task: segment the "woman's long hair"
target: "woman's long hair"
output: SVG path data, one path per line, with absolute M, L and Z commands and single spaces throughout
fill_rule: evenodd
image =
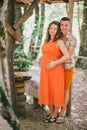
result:
M 52 21 L 49 25 L 47 29 L 46 38 L 45 40 L 48 42 L 51 40 L 51 35 L 50 37 L 49 31 L 50 27 L 52 24 L 57 25 L 57 32 L 53 40 L 53 42 L 59 40 L 60 38 L 61 40 L 63 36 L 63 32 L 62 34 L 60 27 L 60 23 L 57 21 Z

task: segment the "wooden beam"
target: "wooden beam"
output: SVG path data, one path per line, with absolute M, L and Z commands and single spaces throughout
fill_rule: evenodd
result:
M 16 0 L 16 2 L 21 2 L 27 4 L 28 4 L 34 1 L 35 0 Z
M 74 0 L 69 0 L 69 9 L 68 16 L 70 19 L 72 23 L 73 15 L 74 4 Z
M 74 4 L 74 0 L 69 0 L 69 8 L 68 17 L 70 18 L 71 22 L 71 32 L 72 30 L 72 26 L 73 14 Z M 67 106 L 66 112 L 66 116 L 70 116 L 71 114 L 71 102 L 72 88 L 72 83 L 69 91 L 69 102 Z
M 63 2 L 67 3 L 68 0 L 40 0 L 41 5 L 42 4 L 49 3 L 47 4 L 58 3 L 65 3 Z M 85 0 L 74 0 L 74 2 L 78 2 L 83 1 Z
M 52 4 L 52 0 L 40 0 L 40 3 L 44 4 L 42 3 Z
M 29 17 L 33 14 L 33 10 L 38 4 L 40 0 L 34 0 L 34 3 L 33 1 L 29 8 L 24 14 L 13 26 L 16 31 Z
M 71 22 L 71 30 L 70 30 L 72 33 L 72 27 L 73 15 L 74 4 L 74 0 L 69 0 L 69 4 L 68 17 L 70 18 Z
M 17 40 L 17 41 L 21 43 L 22 41 L 21 37 L 19 36 L 18 35 L 12 28 L 8 23 L 5 23 L 5 27 L 7 31 L 8 33 L 9 31 L 9 34 Z

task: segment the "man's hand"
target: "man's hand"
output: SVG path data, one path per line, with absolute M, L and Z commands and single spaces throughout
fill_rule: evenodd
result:
M 41 61 L 42 57 L 41 56 L 38 60 L 38 64 L 40 68 L 41 65 Z

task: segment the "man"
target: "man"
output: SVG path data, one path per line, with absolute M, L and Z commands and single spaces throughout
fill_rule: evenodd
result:
M 57 121 L 57 123 L 63 123 L 64 121 L 64 116 L 65 110 L 69 101 L 69 90 L 71 85 L 73 73 L 74 73 L 75 62 L 74 59 L 74 54 L 76 46 L 77 41 L 75 37 L 74 37 L 70 31 L 71 25 L 70 19 L 68 17 L 64 17 L 60 20 L 60 24 L 63 35 L 63 40 L 68 51 L 70 55 L 70 59 L 66 61 L 64 65 L 65 71 L 65 107 L 61 108 L 61 111 L 59 117 Z

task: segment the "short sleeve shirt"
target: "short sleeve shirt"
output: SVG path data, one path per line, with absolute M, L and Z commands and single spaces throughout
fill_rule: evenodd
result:
M 65 38 L 64 36 L 63 39 L 65 45 L 68 51 L 70 48 L 75 49 L 76 48 L 77 40 L 69 31 L 68 33 Z M 73 53 L 70 58 L 71 59 L 67 60 L 68 61 L 64 63 L 64 67 L 65 69 L 69 69 L 75 66 L 75 64 L 74 53 Z

